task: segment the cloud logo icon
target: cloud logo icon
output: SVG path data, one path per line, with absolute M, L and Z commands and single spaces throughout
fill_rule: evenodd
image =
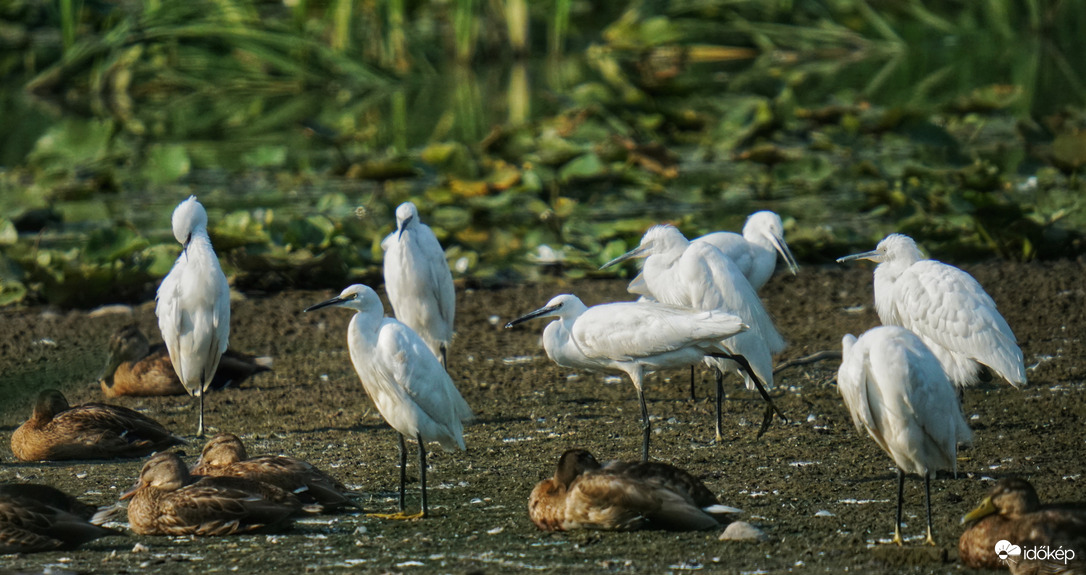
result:
M 1020 556 L 1022 552 L 1020 546 L 1013 544 L 1006 540 L 999 540 L 995 546 L 995 551 L 997 555 L 1002 561 L 1006 561 L 1011 556 Z

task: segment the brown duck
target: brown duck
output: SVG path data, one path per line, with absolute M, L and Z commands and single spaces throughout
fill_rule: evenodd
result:
M 964 565 L 973 568 L 997 569 L 1007 565 L 1014 574 L 1054 573 L 1086 575 L 1086 506 L 1079 504 L 1041 504 L 1034 488 L 1028 481 L 1018 478 L 1005 478 L 998 481 L 980 505 L 961 519 L 963 523 L 974 522 L 959 538 L 959 555 Z M 1068 562 L 1054 560 L 1044 561 L 1029 557 L 1024 553 L 1020 555 L 1009 555 L 1003 560 L 996 552 L 996 544 L 1003 539 L 1025 551 L 1042 547 L 1052 550 L 1073 550 L 1077 555 Z
M 204 447 L 200 459 L 191 473 L 198 475 L 243 478 L 268 483 L 295 494 L 302 502 L 314 502 L 327 509 L 335 509 L 347 506 L 358 506 L 349 498 L 353 494 L 344 485 L 307 462 L 291 457 L 279 455 L 266 455 L 249 458 L 241 440 L 233 434 L 225 433 L 214 436 Z
M 75 548 L 79 545 L 107 535 L 123 535 L 122 533 L 90 523 L 84 518 L 64 510 L 44 503 L 32 497 L 17 495 L 0 495 L 0 554 L 33 552 Z
M 24 461 L 43 461 L 77 459 L 103 459 L 139 457 L 185 442 L 181 438 L 174 435 L 153 419 L 127 408 L 91 402 L 71 408 L 62 393 L 52 388 L 39 393 L 31 418 L 14 431 L 11 440 L 11 448 L 16 457 Z
M 98 510 L 96 506 L 87 504 L 61 490 L 48 485 L 29 483 L 6 483 L 0 485 L 0 497 L 11 497 L 32 499 L 85 519 L 90 520 Z
M 271 530 L 289 526 L 291 516 L 303 507 L 293 495 L 268 484 L 231 477 L 209 477 L 191 476 L 179 456 L 171 451 L 155 454 L 144 466 L 135 487 L 121 496 L 122 500 L 131 499 L 127 511 L 130 526 L 136 533 L 146 535 L 183 535 L 216 536 L 244 533 L 262 529 Z
M 129 325 L 115 332 L 109 341 L 109 357 L 107 366 L 99 382 L 105 397 L 186 395 L 186 391 L 176 374 L 164 343 L 151 346 L 147 338 L 137 326 Z M 217 390 L 232 386 L 236 387 L 253 375 L 271 370 L 267 358 L 254 358 L 245 354 L 227 350 L 221 358 L 211 384 L 211 389 Z
M 727 515 L 740 510 L 721 505 L 718 500 L 699 480 L 683 470 L 667 464 L 651 462 L 612 462 L 602 465 L 587 451 L 572 448 L 560 457 L 554 477 L 540 482 L 529 497 L 529 514 L 532 521 L 542 530 L 600 529 L 611 530 L 660 529 L 677 531 L 707 529 L 728 523 Z

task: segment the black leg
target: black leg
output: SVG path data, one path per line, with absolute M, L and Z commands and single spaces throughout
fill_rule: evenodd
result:
M 751 379 L 762 397 L 769 405 L 771 410 L 776 413 L 785 422 L 789 421 L 779 409 L 778 409 L 765 389 L 762 381 L 755 373 L 748 361 L 744 356 L 737 354 L 730 354 L 719 352 L 707 355 L 710 357 L 728 359 L 736 362 L 739 366 Z M 762 425 L 764 430 L 765 424 Z
M 649 441 L 650 440 L 651 426 L 643 391 L 641 387 L 637 387 L 638 398 L 642 416 L 643 437 L 642 452 L 642 462 L 648 461 Z
M 448 372 L 447 353 L 447 346 L 443 344 L 440 346 L 441 356 L 441 363 L 443 368 Z
M 419 447 L 419 470 L 421 489 L 421 503 L 422 517 L 428 517 L 428 505 L 426 485 L 426 476 L 427 468 L 425 443 L 419 433 L 417 439 Z
M 692 402 L 696 401 L 695 378 L 695 366 L 691 364 L 690 369 L 690 398 Z
M 900 533 L 900 528 L 902 520 L 903 492 L 905 475 L 900 468 L 897 470 L 898 486 L 898 491 L 896 517 L 895 528 L 893 542 L 898 544 L 899 546 L 903 545 L 903 540 Z
M 716 395 L 716 420 L 715 425 L 717 443 L 722 442 L 722 410 L 723 388 L 723 373 L 718 367 L 715 371 Z
M 401 434 L 399 434 L 399 440 L 400 468 L 399 499 L 399 509 L 402 513 L 405 509 L 405 494 L 406 474 L 407 452 L 405 437 Z

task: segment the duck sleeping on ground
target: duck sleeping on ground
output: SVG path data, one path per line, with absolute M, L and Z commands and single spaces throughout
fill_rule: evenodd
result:
M 529 516 L 539 528 L 547 531 L 581 529 L 621 530 L 658 529 L 681 531 L 707 529 L 728 524 L 730 515 L 741 511 L 722 505 L 701 481 L 684 471 L 668 464 L 653 462 L 610 462 L 601 465 L 588 451 L 571 448 L 560 457 L 554 477 L 538 483 L 529 499 Z

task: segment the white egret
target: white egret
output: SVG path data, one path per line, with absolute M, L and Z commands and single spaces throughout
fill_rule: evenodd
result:
M 721 345 L 730 353 L 746 357 L 757 377 L 768 388 L 772 388 L 774 381 L 772 356 L 784 349 L 785 343 L 762 304 L 757 294 L 733 261 L 711 244 L 687 240 L 678 229 L 670 225 L 656 225 L 645 233 L 638 247 L 604 265 L 608 267 L 632 258 L 646 258 L 641 275 L 651 298 L 662 303 L 703 311 L 718 310 L 737 316 L 751 328 L 722 341 Z M 717 370 L 717 411 L 716 434 L 718 442 L 722 439 L 721 420 L 722 379 L 724 372 L 741 372 L 735 362 L 714 358 L 706 358 L 706 362 Z M 747 389 L 755 389 L 754 380 L 744 372 Z M 762 431 L 772 413 L 768 405 Z
M 718 357 L 732 357 L 719 342 L 749 328 L 736 316 L 720 311 L 703 312 L 652 302 L 620 302 L 587 307 L 575 295 L 563 294 L 552 298 L 546 306 L 509 322 L 506 329 L 536 317 L 556 317 L 544 330 L 543 344 L 549 358 L 560 366 L 602 372 L 620 372 L 628 375 L 636 389 L 642 417 L 642 460 L 647 461 L 650 432 L 650 423 L 644 397 L 643 380 L 645 373 L 658 370 L 693 365 L 707 355 Z M 735 360 L 746 364 L 745 358 L 736 356 Z
M 957 268 L 937 261 L 923 258 L 913 239 L 901 234 L 891 234 L 878 243 L 876 250 L 839 258 L 838 263 L 863 258 L 879 263 L 874 272 L 874 286 L 876 310 L 883 324 L 901 326 L 917 334 L 938 358 L 949 378 L 960 389 L 975 384 L 982 363 L 1016 387 L 1027 384 L 1023 356 L 1013 333 L 992 299 L 972 276 Z
M 838 387 L 858 431 L 866 431 L 893 460 L 898 469 L 898 500 L 893 542 L 901 545 L 903 541 L 900 531 L 905 473 L 917 474 L 924 477 L 927 515 L 927 543 L 933 545 L 930 492 L 930 480 L 937 470 L 956 470 L 957 443 L 969 443 L 972 434 L 961 412 L 954 389 L 937 359 L 918 336 L 898 326 L 881 326 L 869 330 L 858 339 L 848 333 L 842 339 L 843 357 L 838 374 Z
M 184 247 L 170 272 L 163 280 L 157 292 L 157 303 L 155 311 L 161 333 L 174 369 L 187 392 L 199 398 L 199 414 L 197 436 L 202 438 L 204 431 L 204 396 L 211 384 L 221 357 L 228 345 L 230 314 L 229 287 L 208 235 L 206 211 L 193 195 L 178 205 L 172 216 L 172 227 L 175 238 Z
M 429 227 L 420 221 L 416 205 L 406 201 L 396 209 L 397 229 L 383 240 L 385 289 L 396 318 L 417 332 L 440 360 L 443 367 L 447 368 L 447 352 L 452 339 L 455 311 L 455 291 L 451 273 L 442 247 Z
M 760 211 L 752 214 L 747 218 L 741 234 L 723 231 L 706 234 L 692 241 L 712 245 L 733 261 L 755 291 L 759 291 L 772 275 L 775 270 L 778 252 L 785 261 L 791 273 L 797 275 L 799 267 L 784 238 L 783 224 L 779 215 L 771 211 Z M 643 292 L 644 278 L 640 273 L 631 283 L 630 291 L 635 294 L 648 295 Z
M 352 363 L 367 393 L 384 419 L 399 435 L 400 461 L 399 514 L 388 517 L 397 518 L 425 517 L 428 512 L 426 485 L 426 442 L 437 442 L 446 450 L 465 449 L 462 424 L 473 416 L 471 410 L 436 357 L 416 332 L 396 319 L 383 317 L 383 305 L 378 295 L 368 286 L 357 284 L 345 289 L 336 297 L 309 307 L 306 312 L 330 306 L 344 307 L 356 311 L 348 327 L 348 346 Z M 413 516 L 405 516 L 406 450 L 405 440 L 408 436 L 418 441 L 421 494 L 421 513 Z

